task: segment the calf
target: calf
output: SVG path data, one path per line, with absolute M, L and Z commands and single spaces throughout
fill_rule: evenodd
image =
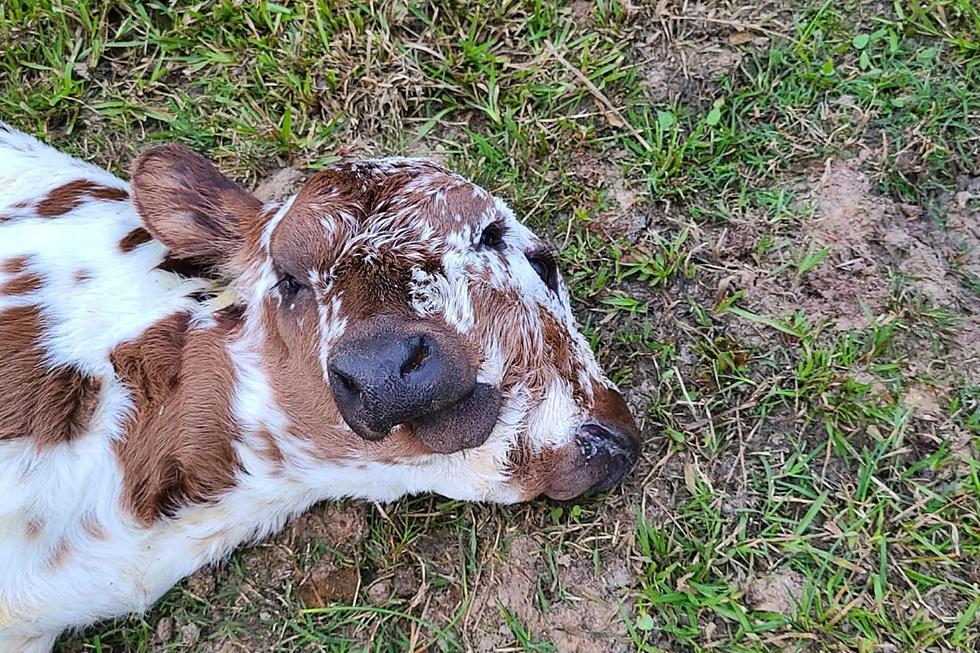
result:
M 349 496 L 388 502 L 410 493 L 433 492 L 458 499 L 510 503 L 545 495 L 559 500 L 616 484 L 637 458 L 639 437 L 634 421 L 576 327 L 553 256 L 500 200 L 435 163 L 407 158 L 338 164 L 315 175 L 288 201 L 263 205 L 198 155 L 177 145 L 145 151 L 132 166 L 131 184 L 69 157 L 0 122 L 0 652 L 48 652 L 60 630 L 147 608 L 178 580 L 246 542 L 264 537 L 318 500 Z

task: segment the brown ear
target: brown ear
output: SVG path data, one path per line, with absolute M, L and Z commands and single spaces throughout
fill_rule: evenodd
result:
M 244 189 L 218 171 L 212 164 L 201 156 L 181 145 L 165 145 L 147 149 L 139 155 L 132 166 L 131 184 L 134 203 L 147 229 L 170 249 L 177 258 L 220 263 L 227 262 L 239 250 L 243 225 L 258 213 L 262 204 Z

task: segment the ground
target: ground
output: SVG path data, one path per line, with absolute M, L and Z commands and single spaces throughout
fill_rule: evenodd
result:
M 148 614 L 106 623 L 61 638 L 57 651 L 519 651 L 585 653 L 619 651 L 973 651 L 980 648 L 980 42 L 980 8 L 970 0 L 798 2 L 497 2 L 199 3 L 177 11 L 169 3 L 5 1 L 0 11 L 0 116 L 56 145 L 123 174 L 134 153 L 149 142 L 182 141 L 213 157 L 229 174 L 269 195 L 286 191 L 309 173 L 342 157 L 404 152 L 439 157 L 511 201 L 526 221 L 556 244 L 580 316 L 601 358 L 643 420 L 644 460 L 622 487 L 602 497 L 502 508 L 420 497 L 382 506 L 355 502 L 319 506 L 276 536 L 184 581 Z

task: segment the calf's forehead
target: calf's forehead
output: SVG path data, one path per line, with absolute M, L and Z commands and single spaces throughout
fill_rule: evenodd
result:
M 499 321 L 516 309 L 521 320 L 510 319 L 511 328 L 523 333 L 539 331 L 546 317 L 567 328 L 564 303 L 542 286 L 533 271 L 513 258 L 540 246 L 532 232 L 519 223 L 505 203 L 477 185 L 431 162 L 411 160 L 382 161 L 336 165 L 311 178 L 287 207 L 280 210 L 280 223 L 270 225 L 272 260 L 283 271 L 343 298 L 343 315 L 369 317 L 382 305 L 390 312 L 404 311 L 425 319 L 441 316 L 461 334 L 471 333 L 476 324 Z M 503 251 L 478 247 L 482 230 L 494 222 L 500 225 L 507 246 Z M 494 297 L 506 294 L 509 309 L 503 313 L 483 310 L 482 296 Z M 538 318 L 539 311 L 555 313 Z
M 304 185 L 273 231 L 271 240 L 273 257 L 310 259 L 334 258 L 344 251 L 428 245 L 440 245 L 439 254 L 447 248 L 464 249 L 479 240 L 479 232 L 492 222 L 506 223 L 510 232 L 509 239 L 523 247 L 533 240 L 533 234 L 517 222 L 509 208 L 483 188 L 431 161 L 411 159 L 386 159 L 333 166 L 317 174 Z
M 456 248 L 466 247 L 474 242 L 476 231 L 491 222 L 504 219 L 494 198 L 482 188 L 446 170 L 425 171 L 406 179 L 397 179 L 385 189 L 365 217 L 363 228 L 366 235 L 375 234 L 384 238 L 402 233 L 407 244 L 417 241 L 438 241 L 449 247 Z

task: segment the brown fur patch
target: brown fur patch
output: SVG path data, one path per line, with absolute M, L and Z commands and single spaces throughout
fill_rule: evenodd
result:
M 46 562 L 46 566 L 50 571 L 54 571 L 62 567 L 67 561 L 72 551 L 72 546 L 68 539 L 63 537 L 59 540 L 57 545 L 51 553 Z
M 25 533 L 28 540 L 34 540 L 41 534 L 44 525 L 42 521 L 35 517 L 31 517 L 27 522 L 25 526 Z
M 88 180 L 81 179 L 70 182 L 54 189 L 43 199 L 38 202 L 35 209 L 38 216 L 48 218 L 59 216 L 69 212 L 76 208 L 89 199 L 95 199 L 113 201 L 122 201 L 128 199 L 128 194 L 125 190 L 111 187 Z
M 581 406 L 588 408 L 591 406 L 591 388 L 583 388 L 581 383 L 580 366 L 569 329 L 547 310 L 539 309 L 539 316 L 542 326 L 542 335 L 544 343 L 544 355 L 548 357 L 558 375 L 570 384 L 574 401 Z
M 129 232 L 120 240 L 119 247 L 123 253 L 132 252 L 135 248 L 152 240 L 151 234 L 145 228 L 139 227 Z
M 29 294 L 35 292 L 43 287 L 43 280 L 39 275 L 33 274 L 21 274 L 3 283 L 0 287 L 0 295 L 12 296 Z
M 87 513 L 82 519 L 80 524 L 82 531 L 95 540 L 101 540 L 103 541 L 107 539 L 107 533 L 102 523 L 91 513 Z
M 15 275 L 23 273 L 27 268 L 32 257 L 25 255 L 10 258 L 3 261 L 0 265 L 0 272 L 10 275 Z
M 85 270 L 77 270 L 74 275 L 73 279 L 75 284 L 79 285 L 91 280 L 92 276 L 92 272 Z
M 0 440 L 31 436 L 38 447 L 71 441 L 85 433 L 101 398 L 101 381 L 69 367 L 50 368 L 45 359 L 45 351 L 41 341 L 43 321 L 39 307 L 29 306 L 9 309 L 0 315 Z
M 279 467 L 284 461 L 284 455 L 274 435 L 265 429 L 261 429 L 257 434 L 262 443 L 261 447 L 256 453 L 268 462 Z
M 485 209 L 485 204 L 473 202 L 472 186 L 434 163 L 412 162 L 379 167 L 362 164 L 337 164 L 316 174 L 301 188 L 291 207 L 273 233 L 270 244 L 272 257 L 279 268 L 297 277 L 304 277 L 309 269 L 324 269 L 334 262 L 349 240 L 366 222 L 384 215 L 386 233 L 417 233 L 422 215 L 426 225 L 435 229 L 436 238 L 428 237 L 422 248 L 434 248 L 440 237 L 458 226 L 453 217 L 462 205 L 462 194 L 471 199 L 465 208 L 467 214 L 479 215 Z M 404 255 L 405 242 L 390 241 L 376 249 L 366 240 L 367 252 L 356 248 L 349 250 L 335 273 L 349 280 L 356 279 L 369 298 L 372 309 L 379 303 L 402 301 L 413 263 L 406 264 Z M 323 239 L 324 223 L 330 223 L 329 237 Z M 414 236 L 406 236 L 405 241 L 419 247 Z M 440 252 L 433 252 L 432 258 L 437 268 Z M 421 178 L 426 178 L 426 184 L 412 186 Z M 445 201 L 436 201 L 437 189 Z M 345 298 L 349 298 L 351 289 L 345 286 Z M 365 258 L 370 258 L 371 264 L 364 265 Z
M 263 307 L 263 317 L 265 336 L 263 347 L 263 358 L 277 402 L 293 424 L 294 429 L 303 436 L 329 442 L 342 420 L 329 395 L 319 364 L 319 333 L 316 303 L 310 292 L 301 297 L 297 296 L 293 308 L 282 308 L 275 300 L 268 300 Z M 344 447 L 336 450 L 331 446 L 329 456 L 348 457 Z M 305 388 L 305 392 L 293 392 L 296 387 Z M 299 326 L 301 315 L 303 327 Z
M 119 378 L 131 391 L 135 410 L 126 427 L 126 436 L 114 445 L 123 470 L 123 486 L 126 505 L 141 522 L 149 524 L 162 517 L 173 516 L 182 506 L 214 500 L 232 486 L 239 466 L 232 444 L 240 430 L 230 410 L 234 387 L 234 368 L 224 345 L 229 333 L 225 329 L 196 330 L 190 327 L 188 313 L 178 313 L 160 321 L 135 340 L 120 345 L 111 353 L 111 360 Z
M 533 500 L 544 492 L 564 488 L 558 486 L 577 487 L 590 484 L 589 471 L 582 465 L 576 464 L 577 457 L 574 444 L 533 453 L 528 442 L 521 442 L 509 454 L 509 465 L 514 483 L 521 491 L 522 500 Z
M 402 464 L 413 459 L 434 454 L 433 450 L 415 436 L 410 430 L 404 429 L 397 430 L 379 442 L 365 441 L 345 428 L 345 438 L 352 438 L 359 457 L 383 464 Z
M 246 308 L 243 304 L 232 304 L 213 313 L 213 317 L 218 328 L 229 331 L 240 326 L 242 322 Z
M 546 357 L 543 329 L 531 324 L 530 315 L 518 293 L 512 289 L 497 290 L 487 286 L 474 288 L 472 292 L 473 310 L 476 322 L 484 326 L 485 332 L 481 334 L 482 338 L 498 344 L 503 357 L 504 377 L 501 384 L 505 390 L 521 382 L 533 395 L 543 392 L 553 377 L 553 369 Z

